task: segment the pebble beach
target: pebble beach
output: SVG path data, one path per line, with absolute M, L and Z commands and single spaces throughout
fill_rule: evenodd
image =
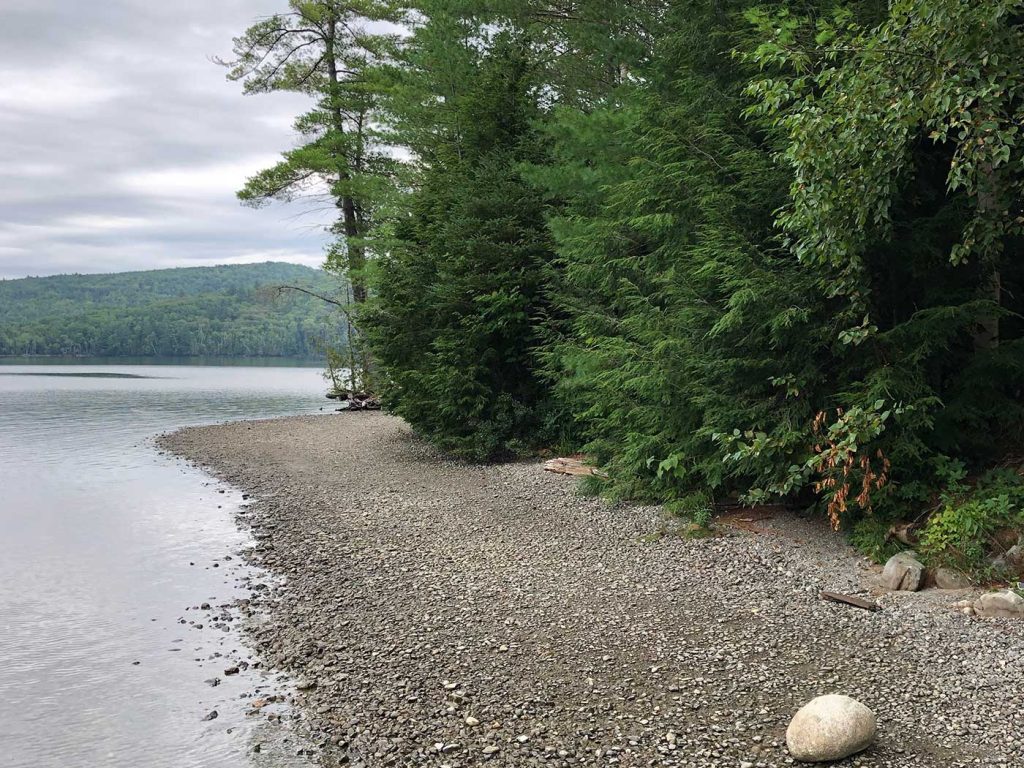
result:
M 765 768 L 795 764 L 785 747 L 785 730 L 796 709 L 815 696 L 840 692 L 868 705 L 878 718 L 878 737 L 873 747 L 834 766 L 1024 767 L 1024 621 L 970 617 L 952 608 L 956 592 L 879 593 L 876 569 L 822 522 L 785 513 L 718 527 L 722 535 L 696 540 L 681 535 L 659 508 L 610 503 L 580 495 L 574 478 L 543 471 L 540 461 L 480 466 L 449 460 L 420 441 L 399 418 L 371 412 L 292 418 L 185 429 L 160 439 L 163 446 L 252 495 L 248 523 L 257 543 L 245 556 L 278 577 L 271 588 L 253 595 L 249 639 L 263 667 L 286 672 L 295 682 L 294 709 L 323 766 L 650 766 Z M 882 607 L 877 613 L 820 599 L 821 590 L 868 596 Z

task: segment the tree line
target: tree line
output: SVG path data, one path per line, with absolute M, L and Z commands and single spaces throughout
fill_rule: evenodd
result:
M 1017 475 L 998 470 L 1021 449 L 1024 353 L 1021 322 L 1024 164 L 1024 0 L 697 1 L 677 0 L 292 0 L 237 38 L 228 73 L 251 93 L 291 89 L 311 96 L 313 108 L 295 121 L 300 143 L 239 193 L 250 204 L 309 195 L 327 198 L 339 211 L 326 264 L 351 279 L 356 306 L 354 343 L 366 350 L 366 370 L 387 406 L 440 447 L 471 459 L 493 459 L 551 448 L 582 450 L 605 470 L 596 483 L 606 495 L 666 502 L 699 516 L 717 499 L 817 505 L 836 527 L 855 524 L 866 545 L 882 550 L 889 521 L 947 508 L 964 509 L 972 492 L 1003 500 L 952 524 L 952 538 L 1022 523 L 1012 492 Z
M 317 297 L 280 287 L 287 284 L 329 296 L 339 291 L 339 280 L 316 270 L 292 264 L 262 264 L 161 270 L 95 275 L 68 275 L 0 281 L 0 355 L 297 357 L 311 359 L 322 355 L 326 345 L 336 343 L 344 330 L 337 317 Z

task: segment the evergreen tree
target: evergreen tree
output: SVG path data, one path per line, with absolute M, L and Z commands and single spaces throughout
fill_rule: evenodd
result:
M 351 283 L 354 302 L 365 301 L 365 243 L 382 186 L 379 179 L 391 175 L 395 163 L 379 144 L 374 121 L 379 97 L 372 70 L 388 57 L 397 36 L 373 30 L 400 19 L 400 14 L 388 0 L 289 0 L 289 10 L 258 21 L 234 42 L 234 59 L 220 62 L 230 68 L 228 78 L 243 82 L 246 93 L 293 91 L 314 97 L 315 107 L 297 119 L 294 127 L 304 141 L 298 148 L 284 152 L 280 162 L 252 177 L 238 194 L 242 201 L 259 207 L 272 199 L 292 200 L 299 195 L 328 193 L 340 212 L 334 232 L 343 238 L 339 247 L 330 251 L 328 265 L 345 273 Z
M 813 416 L 806 393 L 819 379 L 826 341 L 810 324 L 827 309 L 809 289 L 810 280 L 774 240 L 771 211 L 784 200 L 786 178 L 773 165 L 768 148 L 740 115 L 744 72 L 729 55 L 742 21 L 735 14 L 747 4 L 734 2 L 716 10 L 699 3 L 676 3 L 665 21 L 652 62 L 619 96 L 628 108 L 590 114 L 587 139 L 601 146 L 595 168 L 586 160 L 593 147 L 582 143 L 573 176 L 594 179 L 551 224 L 558 239 L 563 278 L 558 293 L 561 310 L 571 318 L 570 329 L 547 356 L 549 372 L 591 435 L 588 447 L 610 471 L 613 491 L 622 495 L 667 498 L 713 489 L 742 488 L 777 477 L 779 468 L 804 460 L 805 441 L 797 438 L 800 427 Z M 771 448 L 756 461 L 725 464 L 714 436 L 740 425 L 764 432 Z M 619 131 L 589 131 L 619 122 Z M 560 174 L 545 170 L 539 177 L 559 179 Z M 580 141 L 576 131 L 561 146 Z
M 487 53 L 432 131 L 435 139 L 422 179 L 409 202 L 409 215 L 397 223 L 394 247 L 381 261 L 376 299 L 365 319 L 380 369 L 384 403 L 448 451 L 474 458 L 489 458 L 518 453 L 545 440 L 540 428 L 547 393 L 535 370 L 533 352 L 539 341 L 538 320 L 544 306 L 543 290 L 550 251 L 541 201 L 522 177 L 517 166 L 542 152 L 532 126 L 538 112 L 525 41 L 511 35 L 501 35 Z

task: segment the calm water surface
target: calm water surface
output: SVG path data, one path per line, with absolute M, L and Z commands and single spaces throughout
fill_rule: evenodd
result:
M 254 670 L 225 679 L 223 669 L 247 655 L 233 621 L 218 629 L 208 612 L 194 610 L 202 603 L 225 604 L 245 594 L 243 582 L 254 575 L 236 556 L 247 541 L 232 520 L 241 501 L 236 491 L 217 486 L 207 476 L 157 452 L 151 440 L 155 434 L 189 424 L 330 410 L 323 397 L 325 385 L 316 368 L 104 365 L 0 365 L 0 752 L 5 766 L 176 768 L 294 764 L 295 744 L 280 744 L 281 733 L 270 734 L 264 718 L 245 715 L 247 695 L 268 681 Z M 214 688 L 203 681 L 218 676 L 223 683 Z M 212 710 L 219 711 L 216 720 L 202 720 Z M 40 374 L 104 374 L 97 377 Z

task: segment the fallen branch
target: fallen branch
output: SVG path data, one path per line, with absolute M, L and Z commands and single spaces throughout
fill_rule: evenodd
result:
M 606 475 L 596 468 L 586 465 L 578 458 L 556 458 L 546 461 L 543 467 L 545 471 L 561 474 L 579 476 L 596 475 L 604 478 Z
M 874 602 L 853 596 L 825 591 L 821 591 L 820 595 L 821 599 L 834 602 L 846 604 L 869 611 L 879 611 L 882 609 Z

